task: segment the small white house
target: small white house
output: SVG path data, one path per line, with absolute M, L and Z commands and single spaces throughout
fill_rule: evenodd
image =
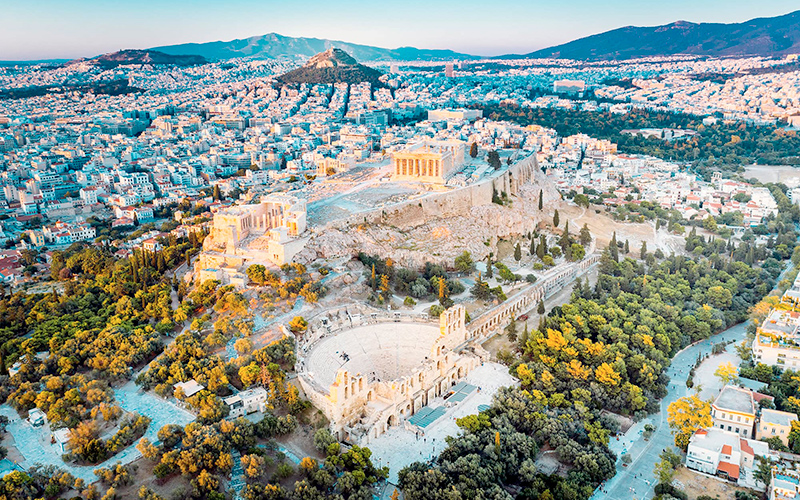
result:
M 187 398 L 191 397 L 206 388 L 202 385 L 193 379 L 186 382 L 181 382 L 174 385 L 174 389 L 181 389 L 185 397 Z
M 28 414 L 28 422 L 34 427 L 39 427 L 43 426 L 46 422 L 46 417 L 44 413 L 39 408 L 35 408 L 30 410 Z
M 268 393 L 266 389 L 262 387 L 255 387 L 224 399 L 225 404 L 230 408 L 229 418 L 235 418 L 249 414 L 258 411 L 265 412 Z
M 65 428 L 54 430 L 53 434 L 53 438 L 61 454 L 66 453 L 67 449 L 67 445 L 71 438 L 71 433 L 69 429 Z

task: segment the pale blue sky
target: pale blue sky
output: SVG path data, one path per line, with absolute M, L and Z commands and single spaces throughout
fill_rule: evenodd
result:
M 274 32 L 289 36 L 327 38 L 384 47 L 413 46 L 424 48 L 446 48 L 479 55 L 528 52 L 588 35 L 627 25 L 661 25 L 677 20 L 697 22 L 740 22 L 755 17 L 771 17 L 800 9 L 798 0 L 495 0 L 403 0 L 351 0 L 347 1 L 315 0 L 0 0 L 0 60 L 14 60 L 92 56 L 125 48 L 145 48 L 161 45 L 234 39 Z

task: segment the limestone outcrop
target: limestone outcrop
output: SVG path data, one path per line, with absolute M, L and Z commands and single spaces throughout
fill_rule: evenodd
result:
M 451 264 L 456 256 L 467 249 L 478 260 L 494 249 L 499 240 L 514 239 L 535 229 L 542 222 L 551 222 L 553 211 L 562 203 L 560 194 L 556 188 L 539 169 L 533 157 L 529 157 L 514 165 L 501 175 L 478 184 L 389 207 L 317 228 L 303 251 L 297 255 L 296 260 L 303 263 L 355 255 L 360 251 L 388 257 L 404 266 L 421 266 L 427 261 Z M 493 190 L 500 198 L 505 191 L 508 201 L 506 205 L 491 202 Z M 543 194 L 543 210 L 538 209 L 540 189 Z

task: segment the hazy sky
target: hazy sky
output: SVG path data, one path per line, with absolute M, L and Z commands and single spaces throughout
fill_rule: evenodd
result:
M 424 48 L 446 48 L 479 55 L 495 55 L 512 52 L 523 53 L 626 25 L 657 25 L 679 20 L 698 22 L 740 22 L 756 17 L 770 17 L 800 9 L 799 0 L 445 0 L 348 0 L 23 0 L 0 0 L 0 60 L 15 60 L 93 56 L 125 48 L 146 48 L 161 45 L 234 39 L 274 32 L 289 36 L 302 36 L 333 39 L 384 47 L 413 46 Z

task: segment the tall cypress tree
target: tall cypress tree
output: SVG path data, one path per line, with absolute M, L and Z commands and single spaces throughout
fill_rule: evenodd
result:
M 609 242 L 609 246 L 610 254 L 614 262 L 619 262 L 619 251 L 617 243 L 616 232 L 614 232 L 611 241 Z

